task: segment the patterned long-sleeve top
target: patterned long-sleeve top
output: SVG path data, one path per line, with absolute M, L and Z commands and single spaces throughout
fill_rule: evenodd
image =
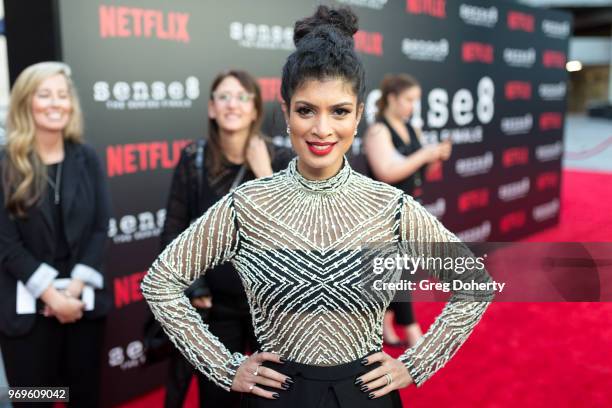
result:
M 415 253 L 428 255 L 440 250 L 431 243 L 460 241 L 410 196 L 386 184 L 374 181 L 354 171 L 346 161 L 339 173 L 329 179 L 320 181 L 308 180 L 299 173 L 295 158 L 286 169 L 269 177 L 248 182 L 221 199 L 166 248 L 149 270 L 142 283 L 143 293 L 153 312 L 171 339 L 192 364 L 218 385 L 229 390 L 238 367 L 247 357 L 239 353 L 231 353 L 208 329 L 183 292 L 188 285 L 208 270 L 223 262 L 231 261 L 239 274 L 246 291 L 256 335 L 262 351 L 275 352 L 290 360 L 306 364 L 325 366 L 337 365 L 356 360 L 382 347 L 382 319 L 394 293 L 363 290 L 358 280 L 369 280 L 371 273 L 362 259 L 363 247 L 369 243 L 412 243 Z M 399 357 L 406 366 L 415 383 L 419 386 L 448 361 L 467 338 L 489 304 L 486 295 L 475 301 L 474 292 L 455 291 L 444 309 L 421 340 Z M 461 274 L 461 279 L 479 282 L 489 282 L 487 271 L 474 269 Z M 432 273 L 440 280 L 451 280 L 450 273 L 438 269 Z

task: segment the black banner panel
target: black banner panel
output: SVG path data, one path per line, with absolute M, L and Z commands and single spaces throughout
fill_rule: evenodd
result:
M 115 307 L 110 317 L 104 353 L 103 404 L 107 406 L 132 398 L 160 384 L 166 376 L 164 364 L 146 365 L 142 345 L 143 314 L 146 308 L 139 287 L 141 278 L 159 251 L 159 237 L 171 175 L 183 145 L 206 134 L 208 91 L 211 82 L 218 72 L 230 68 L 246 69 L 259 79 L 266 105 L 265 132 L 279 143 L 288 143 L 279 103 L 281 67 L 294 48 L 292 38 L 294 21 L 312 13 L 319 1 L 251 0 L 173 0 L 101 0 L 81 2 L 58 0 L 62 57 L 72 68 L 85 113 L 86 137 L 105 161 L 115 208 L 109 231 L 113 243 L 106 266 L 112 277 Z M 467 241 L 510 241 L 558 223 L 564 124 L 568 75 L 565 69 L 571 25 L 570 14 L 532 8 L 504 1 L 464 0 L 339 0 L 328 4 L 351 6 L 360 18 L 360 29 L 354 39 L 367 71 L 366 121 L 362 121 L 360 136 L 374 118 L 379 83 L 386 73 L 410 73 L 421 82 L 423 94 L 412 121 L 424 131 L 425 143 L 451 139 L 454 149 L 450 161 L 428 168 L 423 203 L 451 230 Z M 367 168 L 359 136 L 349 154 L 352 165 L 361 172 Z

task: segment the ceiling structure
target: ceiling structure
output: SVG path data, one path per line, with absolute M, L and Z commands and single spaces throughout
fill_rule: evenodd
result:
M 612 36 L 612 0 L 517 0 L 521 3 L 533 6 L 558 9 L 567 11 L 572 13 L 574 17 L 574 36 L 604 36 L 608 37 Z

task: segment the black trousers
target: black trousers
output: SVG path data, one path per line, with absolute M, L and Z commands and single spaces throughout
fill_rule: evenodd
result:
M 251 319 L 248 309 L 238 308 L 234 305 L 217 301 L 213 298 L 213 305 L 208 323 L 210 331 L 220 339 L 230 352 L 256 351 L 258 347 L 255 337 Z M 192 376 L 197 371 L 178 351 L 171 359 L 169 367 L 169 374 L 166 389 L 165 408 L 181 408 Z M 217 386 L 202 374 L 197 372 L 201 408 L 239 408 L 241 394 L 227 391 Z
M 358 386 L 354 384 L 356 378 L 378 367 L 378 363 L 366 367 L 360 364 L 361 359 L 343 365 L 324 367 L 307 365 L 288 361 L 284 364 L 265 362 L 263 365 L 289 376 L 294 380 L 294 384 L 286 391 L 273 389 L 280 394 L 279 399 L 273 400 L 260 397 L 253 394 L 243 394 L 243 408 L 367 408 L 401 408 L 402 404 L 400 396 L 397 390 L 382 397 L 370 400 L 367 393 L 363 393 Z
M 0 349 L 2 353 L 9 385 L 13 387 L 69 387 L 69 407 L 93 408 L 99 406 L 99 392 L 101 361 L 105 322 L 105 318 L 90 320 L 82 319 L 72 324 L 62 324 L 55 318 L 38 315 L 33 329 L 25 335 L 17 337 L 9 337 L 0 333 Z M 52 407 L 54 403 L 24 403 L 17 406 Z
M 394 301 L 389 305 L 388 310 L 392 310 L 394 313 L 394 320 L 398 325 L 407 326 L 416 322 L 414 315 L 412 303 L 410 302 L 400 302 Z

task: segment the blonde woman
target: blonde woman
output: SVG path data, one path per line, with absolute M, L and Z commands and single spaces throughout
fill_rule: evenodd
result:
M 94 150 L 82 142 L 82 115 L 77 95 L 70 77 L 70 70 L 64 63 L 44 62 L 27 67 L 16 80 L 11 95 L 7 120 L 7 143 L 0 155 L 0 183 L 0 344 L 10 386 L 70 386 L 70 406 L 95 407 L 98 400 L 99 360 L 103 337 L 104 317 L 110 304 L 101 267 L 106 240 L 110 205 L 104 172 Z

